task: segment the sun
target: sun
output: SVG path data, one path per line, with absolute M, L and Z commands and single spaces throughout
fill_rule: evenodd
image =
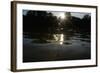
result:
M 61 19 L 65 19 L 65 13 L 60 13 L 59 16 Z

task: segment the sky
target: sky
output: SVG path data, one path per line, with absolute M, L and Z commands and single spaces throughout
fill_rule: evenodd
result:
M 79 18 L 83 18 L 85 14 L 86 16 L 87 14 L 91 16 L 91 14 L 89 13 L 85 13 L 75 12 L 71 12 L 71 16 L 74 16 Z M 60 12 L 52 11 L 47 11 L 50 12 L 55 16 L 57 16 L 61 14 L 61 13 L 65 13 L 64 12 Z M 28 11 L 29 10 L 23 10 L 23 15 L 26 15 Z
M 74 16 L 79 18 L 83 18 L 85 14 L 86 15 L 88 15 L 86 14 L 91 15 L 90 13 L 85 13 L 75 12 L 71 12 L 71 16 Z M 65 12 L 50 12 L 52 13 L 56 16 L 57 16 L 64 13 Z
M 71 12 L 71 15 L 79 18 L 83 18 L 85 14 L 86 15 L 90 15 L 91 17 L 91 14 L 89 13 L 83 13 L 75 12 Z

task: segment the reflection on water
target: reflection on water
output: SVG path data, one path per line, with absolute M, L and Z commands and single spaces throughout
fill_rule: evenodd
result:
M 37 36 L 36 34 L 34 35 L 36 37 L 29 37 L 31 36 L 25 34 L 23 40 L 23 62 L 32 62 L 47 61 L 63 60 L 73 60 L 86 59 L 90 59 L 91 57 L 91 49 L 90 38 L 89 34 L 85 34 L 76 33 L 72 34 L 52 34 L 52 37 L 50 34 L 44 35 L 42 34 L 42 38 L 41 40 L 39 33 Z M 45 36 L 47 37 L 43 38 Z M 38 37 L 38 38 L 34 38 L 37 37 Z
M 32 41 L 29 43 L 37 44 L 35 43 L 40 44 L 46 44 L 50 43 L 54 44 L 58 44 L 62 45 L 63 44 L 68 45 L 72 45 L 73 47 L 74 42 L 76 45 L 76 43 L 80 44 L 83 43 L 87 43 L 85 44 L 89 43 L 90 45 L 90 35 L 88 34 L 82 34 L 78 33 L 70 34 L 66 34 L 60 33 L 62 34 L 49 34 L 41 35 L 42 38 L 38 38 L 30 37 L 30 36 L 25 34 L 24 37 L 25 40 L 27 37 L 27 41 L 25 41 L 26 43 L 29 39 L 30 40 Z M 32 36 L 39 37 L 41 36 L 39 34 L 35 34 Z
M 53 36 L 55 40 L 53 41 L 59 44 L 63 44 L 64 40 L 64 34 L 54 34 Z
M 64 39 L 64 35 L 62 34 L 61 33 L 60 40 L 60 44 L 63 44 Z

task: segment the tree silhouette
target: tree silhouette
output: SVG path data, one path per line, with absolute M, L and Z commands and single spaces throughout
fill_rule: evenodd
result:
M 52 12 L 42 11 L 38 11 L 28 10 L 27 14 L 25 15 L 23 15 L 23 32 L 28 33 L 28 35 L 34 36 L 34 38 L 40 38 L 40 35 L 42 39 L 44 37 L 49 38 L 48 35 L 51 36 L 53 34 L 60 34 L 62 33 L 66 35 L 66 34 L 70 33 L 74 34 L 72 33 L 76 33 L 75 32 L 84 34 L 85 33 L 90 33 L 91 25 L 91 17 L 88 15 L 87 14 L 81 19 L 77 17 L 71 16 L 71 12 L 63 12 L 65 13 L 65 17 L 63 20 L 60 16 L 59 19 L 56 15 L 55 17 Z

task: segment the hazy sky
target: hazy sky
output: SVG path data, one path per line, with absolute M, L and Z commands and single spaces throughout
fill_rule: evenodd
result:
M 85 13 L 75 12 L 71 12 L 71 16 L 74 16 L 79 18 L 83 18 L 85 14 L 86 15 L 88 15 L 86 14 L 91 15 L 90 13 Z M 57 16 L 64 13 L 65 12 L 50 12 L 54 14 L 53 15 Z
M 75 12 L 71 12 L 71 16 L 74 16 L 79 18 L 83 18 L 85 14 L 86 15 L 88 15 L 86 14 L 91 15 L 90 13 L 85 13 Z M 51 11 L 47 11 L 50 12 L 55 16 L 58 16 L 60 14 L 65 12 L 61 12 Z M 23 10 L 23 14 L 26 15 L 28 11 L 29 10 Z
M 76 17 L 83 18 L 85 14 L 86 16 L 87 14 L 91 16 L 91 14 L 89 13 L 83 13 L 75 12 L 71 12 L 71 15 Z

